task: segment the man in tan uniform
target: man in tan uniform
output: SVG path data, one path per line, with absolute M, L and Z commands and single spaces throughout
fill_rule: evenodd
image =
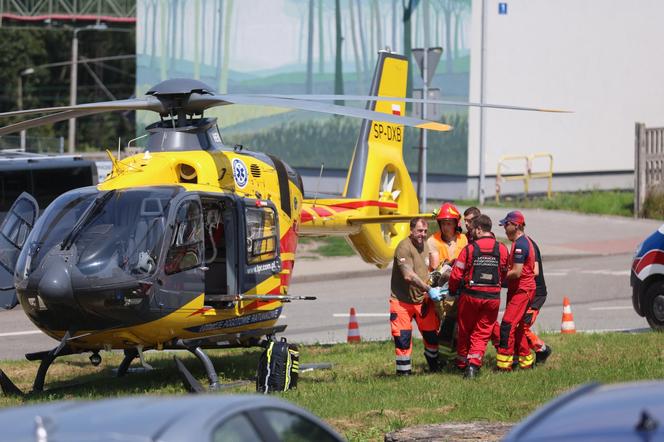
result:
M 410 375 L 412 371 L 411 355 L 412 351 L 412 322 L 414 318 L 420 332 L 423 337 L 425 349 L 425 356 L 431 371 L 439 371 L 437 333 L 439 322 L 433 306 L 432 299 L 440 300 L 440 289 L 431 287 L 425 282 L 428 278 L 429 268 L 428 264 L 429 256 L 429 250 L 425 240 L 428 228 L 426 220 L 422 218 L 416 218 L 410 221 L 410 235 L 399 243 L 395 251 L 391 280 L 390 314 L 391 332 L 395 342 L 396 370 L 397 375 Z

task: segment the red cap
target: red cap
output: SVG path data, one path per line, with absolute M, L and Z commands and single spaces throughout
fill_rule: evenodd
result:
M 499 223 L 500 226 L 503 226 L 509 222 L 514 224 L 521 225 L 525 225 L 525 218 L 523 214 L 519 211 L 510 211 L 506 216 L 506 217 L 500 220 Z

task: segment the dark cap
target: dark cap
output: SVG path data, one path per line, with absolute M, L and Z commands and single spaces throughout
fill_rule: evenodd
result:
M 509 222 L 514 224 L 521 225 L 525 226 L 525 218 L 521 212 L 519 211 L 510 211 L 506 216 L 506 217 L 500 220 L 499 223 L 500 226 L 503 226 Z

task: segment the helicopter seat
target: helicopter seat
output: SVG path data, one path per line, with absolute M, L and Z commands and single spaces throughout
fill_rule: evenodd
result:
M 134 263 L 134 268 L 137 272 L 150 273 L 156 265 L 155 261 L 159 252 L 158 247 L 164 234 L 163 217 L 162 218 L 163 211 L 160 200 L 156 198 L 147 198 L 142 201 L 140 215 L 138 219 L 134 233 L 129 242 L 129 250 L 132 255 L 131 262 Z

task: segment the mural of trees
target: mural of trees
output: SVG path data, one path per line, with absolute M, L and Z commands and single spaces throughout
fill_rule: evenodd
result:
M 242 0 L 137 0 L 139 31 L 137 35 L 137 94 L 141 94 L 158 81 L 176 77 L 191 77 L 200 79 L 223 93 L 343 93 L 364 94 L 368 92 L 378 51 L 387 48 L 409 56 L 413 47 L 422 47 L 425 41 L 424 22 L 425 8 L 429 24 L 428 41 L 430 46 L 443 46 L 444 54 L 433 81 L 433 86 L 442 88 L 443 94 L 457 98 L 467 97 L 469 56 L 466 34 L 470 28 L 471 0 Z M 283 125 L 286 118 L 278 117 L 284 110 L 248 112 L 245 117 L 230 119 L 240 128 Z M 409 74 L 408 95 L 422 81 L 413 61 Z M 308 115 L 318 121 L 325 121 L 325 117 Z M 364 105 L 348 101 L 347 105 Z

